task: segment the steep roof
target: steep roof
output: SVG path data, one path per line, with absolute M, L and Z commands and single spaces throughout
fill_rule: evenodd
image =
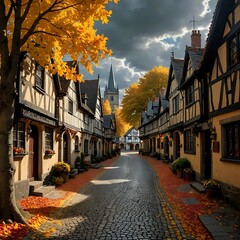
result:
M 182 77 L 184 62 L 184 60 L 183 59 L 179 59 L 171 58 L 170 67 L 169 69 L 168 80 L 166 92 L 166 98 L 168 98 L 169 93 L 171 84 L 173 79 L 172 78 L 172 73 L 174 72 L 176 80 L 177 80 L 178 85 L 180 85 L 180 84 Z
M 217 50 L 222 40 L 225 26 L 228 16 L 233 10 L 235 6 L 235 0 L 218 0 L 215 11 L 212 21 L 206 45 L 206 48 L 201 67 L 202 68 L 207 71 L 212 69 L 214 62 L 215 57 L 217 53 Z
M 90 109 L 94 114 L 96 110 L 97 99 L 99 91 L 99 80 L 97 79 L 94 80 L 86 80 L 82 83 L 80 83 L 81 93 L 82 94 L 86 93 L 88 97 L 88 99 L 87 104 Z
M 205 48 L 194 48 L 190 46 L 186 46 L 184 61 L 183 71 L 181 81 L 181 87 L 182 87 L 184 83 L 188 82 L 195 73 L 199 70 L 203 57 L 205 50 Z M 186 76 L 188 69 L 188 65 L 190 59 L 192 66 L 192 75 L 188 78 L 186 80 Z

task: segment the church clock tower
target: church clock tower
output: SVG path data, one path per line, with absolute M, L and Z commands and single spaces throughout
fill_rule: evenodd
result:
M 119 107 L 119 90 L 117 84 L 116 86 L 115 79 L 112 64 L 111 64 L 109 76 L 108 83 L 105 87 L 104 96 L 105 101 L 107 98 L 109 102 L 113 113 L 114 111 L 114 106 Z

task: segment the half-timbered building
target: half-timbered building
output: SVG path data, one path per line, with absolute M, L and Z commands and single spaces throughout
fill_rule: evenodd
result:
M 36 180 L 43 180 L 50 171 L 53 164 L 58 161 L 58 142 L 55 137 L 57 131 L 58 117 L 58 95 L 59 83 L 43 68 L 37 63 L 26 53 L 22 53 L 21 57 L 19 73 L 17 84 L 16 110 L 14 126 L 13 148 L 14 154 L 14 161 L 16 169 L 15 177 L 16 197 L 18 199 L 28 196 L 29 192 L 29 183 Z
M 184 99 L 183 101 L 184 105 L 183 142 L 181 143 L 183 147 L 182 152 L 182 157 L 184 153 L 184 155 L 191 163 L 191 165 L 194 170 L 196 174 L 197 179 L 200 179 L 200 175 L 205 178 L 210 178 L 211 176 L 208 170 L 210 166 L 206 164 L 206 169 L 201 169 L 200 158 L 206 158 L 204 161 L 212 162 L 208 160 L 211 158 L 210 151 L 206 147 L 206 143 L 208 147 L 209 145 L 207 140 L 205 137 L 205 131 L 201 131 L 199 130 L 204 129 L 206 117 L 205 115 L 203 106 L 204 102 L 204 95 L 202 95 L 204 92 L 202 80 L 198 75 L 201 61 L 203 57 L 204 52 L 204 48 L 201 48 L 201 35 L 199 30 L 193 30 L 191 37 L 192 41 L 191 46 L 187 46 L 185 52 L 183 71 L 180 86 L 179 88 L 181 92 Z M 202 154 L 203 151 L 206 154 Z
M 212 177 L 222 183 L 222 193 L 239 204 L 240 200 L 240 177 L 239 173 L 240 169 L 240 50 L 240 2 L 236 0 L 219 0 L 216 9 L 212 22 L 206 46 L 206 50 L 201 69 L 201 73 L 204 74 L 204 80 L 208 85 L 208 108 L 209 106 L 208 124 L 210 131 L 212 158 L 212 162 L 211 171 Z
M 182 132 L 183 130 L 184 113 L 183 106 L 184 108 L 183 102 L 183 98 L 182 94 L 179 89 L 180 84 L 182 76 L 183 66 L 184 60 L 182 59 L 177 59 L 173 57 L 171 59 L 168 78 L 168 82 L 166 92 L 166 100 L 169 101 L 169 126 L 168 128 L 170 140 L 169 138 L 169 155 L 170 159 L 174 160 L 178 158 L 181 154 L 180 153 L 183 140 Z

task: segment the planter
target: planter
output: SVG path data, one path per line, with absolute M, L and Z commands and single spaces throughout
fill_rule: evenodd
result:
M 206 188 L 205 191 L 206 189 L 206 194 L 207 198 L 212 199 L 217 198 L 219 196 L 220 190 L 218 189 L 210 189 Z
M 192 173 L 185 173 L 184 176 L 185 180 L 190 181 L 192 181 L 193 180 Z
M 177 168 L 176 171 L 178 177 L 181 178 L 183 177 L 183 169 L 181 168 Z

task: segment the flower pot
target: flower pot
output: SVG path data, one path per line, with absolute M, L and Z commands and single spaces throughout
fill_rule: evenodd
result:
M 185 173 L 184 176 L 185 180 L 190 181 L 192 181 L 193 180 L 193 176 L 192 175 L 194 174 L 190 173 Z
M 181 178 L 183 177 L 183 169 L 181 168 L 177 168 L 176 171 L 178 177 Z
M 206 189 L 206 194 L 207 198 L 212 199 L 217 198 L 219 195 L 219 189 L 210 189 L 206 188 L 205 191 Z

